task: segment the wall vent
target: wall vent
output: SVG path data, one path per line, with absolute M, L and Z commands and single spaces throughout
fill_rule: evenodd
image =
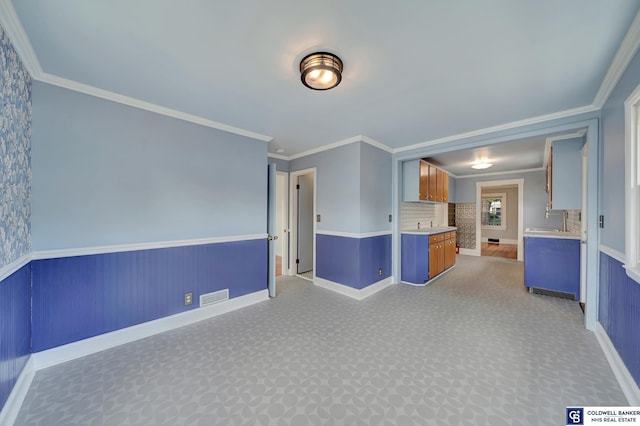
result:
M 200 307 L 204 307 L 212 305 L 229 299 L 229 290 L 227 289 L 201 295 L 199 299 L 200 301 Z

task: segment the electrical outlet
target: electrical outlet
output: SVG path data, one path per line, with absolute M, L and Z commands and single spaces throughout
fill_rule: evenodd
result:
M 392 216 L 390 213 L 388 216 L 388 222 L 390 222 L 391 224 L 392 220 Z
M 317 222 L 321 222 L 321 215 L 319 214 L 316 215 L 316 220 Z
M 184 296 L 184 305 L 187 306 L 192 304 L 193 302 L 193 293 L 185 293 Z
M 378 276 L 382 276 L 383 271 L 382 268 L 378 268 Z

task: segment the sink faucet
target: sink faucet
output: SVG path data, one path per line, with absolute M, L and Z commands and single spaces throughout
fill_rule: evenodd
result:
M 564 210 L 563 210 L 561 214 L 563 219 L 563 226 L 562 230 L 563 232 L 567 232 L 567 227 L 568 211 Z M 544 214 L 545 219 L 549 219 L 549 217 L 555 215 L 560 215 L 557 213 L 550 213 L 550 210 L 548 205 L 545 210 L 545 216 Z

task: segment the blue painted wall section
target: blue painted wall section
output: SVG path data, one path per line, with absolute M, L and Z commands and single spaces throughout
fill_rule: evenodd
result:
M 33 330 L 32 351 L 36 352 L 152 320 L 197 308 L 199 295 L 228 288 L 230 299 L 266 289 L 267 251 L 266 239 L 243 241 L 72 257 L 33 261 Z M 183 306 L 183 295 L 189 292 L 193 292 L 194 302 L 191 306 Z
M 429 235 L 420 235 L 402 234 L 401 250 L 402 254 L 401 277 L 402 281 L 415 284 L 423 284 L 429 280 Z
M 316 276 L 321 278 L 357 289 L 361 289 L 389 277 L 391 272 L 391 235 L 386 235 L 364 238 L 357 238 L 320 234 L 316 235 Z M 378 268 L 382 268 L 382 276 L 378 276 Z
M 28 359 L 30 352 L 31 324 L 30 265 L 27 264 L 0 283 L 0 409 L 4 405 Z
M 640 285 L 627 276 L 622 264 L 615 259 L 601 252 L 600 257 L 600 276 L 598 320 L 602 325 L 633 378 L 638 386 L 640 386 Z
M 580 244 L 579 240 L 572 239 L 525 237 L 524 242 L 525 274 L 525 286 L 575 294 L 578 300 L 580 295 Z

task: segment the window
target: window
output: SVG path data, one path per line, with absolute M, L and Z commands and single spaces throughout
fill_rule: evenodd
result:
M 625 238 L 625 255 L 626 259 L 625 268 L 628 276 L 640 283 L 640 87 L 639 85 L 625 102 L 625 223 L 626 227 Z
M 506 229 L 506 193 L 493 193 L 489 194 L 482 194 L 481 226 L 485 229 Z

